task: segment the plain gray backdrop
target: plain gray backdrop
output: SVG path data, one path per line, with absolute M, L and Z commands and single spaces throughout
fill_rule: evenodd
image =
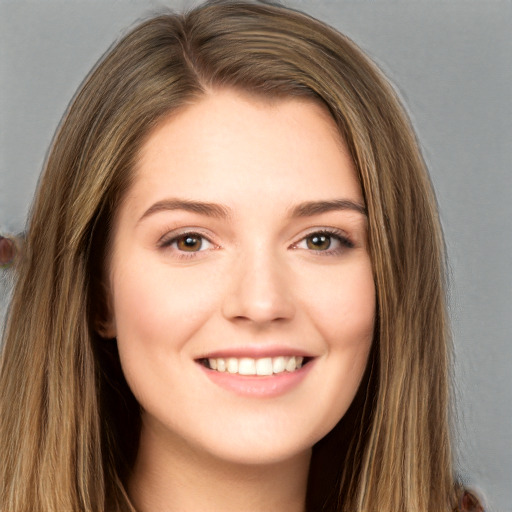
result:
M 456 355 L 455 379 L 457 395 L 459 471 L 465 482 L 483 495 L 491 512 L 512 512 L 512 264 L 512 171 L 512 1 L 473 0 L 457 1 L 327 0 L 290 0 L 284 4 L 301 9 L 327 22 L 351 37 L 380 65 L 401 94 L 414 123 L 436 188 L 449 254 L 451 279 L 450 304 Z M 134 23 L 167 6 L 177 9 L 191 6 L 193 2 L 154 0 L 0 0 L 0 232 L 21 232 L 50 141 L 65 108 L 89 69 L 111 44 Z M 8 282 L 5 272 L 0 280 L 0 318 L 7 305 Z

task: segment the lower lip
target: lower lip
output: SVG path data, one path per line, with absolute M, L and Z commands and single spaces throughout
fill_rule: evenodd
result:
M 292 372 L 284 372 L 268 376 L 247 376 L 212 370 L 201 365 L 202 369 L 210 380 L 220 387 L 239 395 L 246 396 L 264 398 L 269 398 L 285 394 L 298 386 L 305 378 L 313 365 L 314 361 L 310 361 L 306 365 L 299 369 Z

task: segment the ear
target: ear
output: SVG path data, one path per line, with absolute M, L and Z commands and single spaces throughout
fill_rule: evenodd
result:
M 105 319 L 98 319 L 95 326 L 96 331 L 102 338 L 107 339 L 112 339 L 117 336 L 117 332 L 113 316 L 109 317 L 111 318 Z
M 105 339 L 112 339 L 117 336 L 117 332 L 114 311 L 112 303 L 112 298 L 110 290 L 104 283 L 101 283 L 100 288 L 101 292 L 97 296 L 97 302 L 94 308 L 95 309 L 94 320 L 94 326 L 96 333 Z

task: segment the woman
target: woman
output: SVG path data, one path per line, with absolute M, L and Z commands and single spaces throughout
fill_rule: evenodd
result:
M 0 382 L 0 421 L 2 510 L 338 510 L 342 511 L 455 510 L 461 503 L 461 494 L 453 474 L 449 427 L 449 348 L 444 291 L 443 244 L 433 193 L 411 128 L 393 91 L 376 68 L 347 38 L 305 15 L 274 6 L 239 2 L 217 2 L 203 5 L 185 16 L 164 15 L 145 22 L 121 40 L 95 69 L 77 95 L 57 134 L 35 199 L 5 333 Z

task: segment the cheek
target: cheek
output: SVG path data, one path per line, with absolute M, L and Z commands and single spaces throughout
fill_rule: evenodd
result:
M 328 342 L 330 350 L 350 350 L 366 352 L 373 338 L 376 308 L 375 288 L 370 261 L 368 260 L 356 266 L 352 266 L 349 271 L 331 275 L 329 279 L 324 281 L 325 285 L 317 288 L 316 293 L 312 295 L 312 315 L 317 328 Z
M 162 389 L 168 388 L 168 383 L 162 380 L 163 376 L 169 376 L 169 367 L 181 368 L 183 361 L 187 359 L 187 343 L 207 322 L 211 315 L 216 297 L 212 294 L 205 293 L 205 289 L 216 289 L 212 283 L 206 284 L 204 279 L 193 279 L 190 273 L 182 272 L 178 276 L 165 265 L 138 265 L 132 261 L 133 265 L 118 265 L 112 276 L 112 288 L 113 310 L 119 355 L 124 375 L 132 391 L 140 403 L 146 405 L 166 400 L 160 394 Z
M 351 272 L 332 279 L 315 304 L 315 325 L 325 341 L 328 354 L 321 378 L 327 391 L 319 400 L 323 401 L 323 409 L 326 415 L 322 419 L 322 424 L 331 430 L 345 414 L 353 400 L 364 374 L 374 335 L 376 304 L 375 289 L 370 262 L 359 267 L 352 268 Z
M 196 267 L 190 267 L 177 272 L 164 264 L 149 264 L 147 258 L 145 255 L 146 266 L 138 265 L 136 257 L 123 261 L 123 265 L 119 264 L 112 276 L 113 308 L 119 353 L 124 372 L 132 388 L 137 387 L 137 381 L 150 375 L 166 361 L 177 365 L 181 365 L 181 359 L 186 359 L 189 340 L 193 339 L 196 333 L 205 327 L 218 307 L 220 283 L 215 282 L 217 274 L 202 275 Z

